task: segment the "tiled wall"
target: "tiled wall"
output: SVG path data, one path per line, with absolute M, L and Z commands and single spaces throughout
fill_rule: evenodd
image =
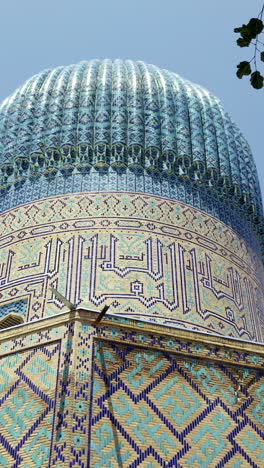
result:
M 82 312 L 81 316 L 68 314 L 20 327 L 16 331 L 11 329 L 0 333 L 0 371 L 1 375 L 0 396 L 0 420 L 1 424 L 0 449 L 1 466 L 13 467 L 100 467 L 104 466 L 143 467 L 219 467 L 251 466 L 257 468 L 263 467 L 264 380 L 262 348 L 258 345 L 246 345 L 241 342 L 199 335 L 174 329 L 168 332 L 168 328 L 111 316 L 97 326 L 92 323 L 97 313 Z
M 27 299 L 28 305 L 25 320 L 33 320 L 65 310 L 64 304 L 51 293 L 51 285 L 76 306 L 88 306 L 92 308 L 100 308 L 105 304 L 109 305 L 112 313 L 124 316 L 139 317 L 148 321 L 241 338 L 247 340 L 261 341 L 263 336 L 262 325 L 263 317 L 263 269 L 258 252 L 222 222 L 207 214 L 182 202 L 173 201 L 166 198 L 136 193 L 88 193 L 49 198 L 23 205 L 1 215 L 0 259 L 1 267 L 1 277 L 0 310 L 8 311 L 9 303 Z

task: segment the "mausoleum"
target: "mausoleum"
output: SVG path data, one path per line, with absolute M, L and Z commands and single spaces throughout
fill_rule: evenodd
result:
M 53 467 L 204 468 L 264 467 L 264 330 L 263 209 L 257 173 L 249 145 L 218 99 L 205 89 L 173 73 L 145 63 L 126 60 L 94 60 L 41 72 L 28 80 L 0 105 L 0 465 L 9 468 Z

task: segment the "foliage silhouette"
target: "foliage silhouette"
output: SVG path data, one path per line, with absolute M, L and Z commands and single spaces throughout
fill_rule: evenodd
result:
M 264 78 L 262 74 L 258 69 L 262 62 L 264 62 L 264 44 L 261 40 L 261 34 L 263 34 L 264 25 L 262 19 L 264 11 L 264 3 L 262 8 L 257 18 L 251 18 L 248 23 L 234 29 L 234 33 L 239 33 L 240 35 L 236 42 L 239 47 L 246 47 L 253 46 L 254 50 L 253 57 L 248 61 L 244 61 L 240 62 L 237 66 L 237 70 L 236 75 L 240 79 L 244 76 L 251 75 L 250 82 L 253 88 L 258 89 L 263 88 L 263 84 Z M 251 69 L 253 64 L 253 70 Z

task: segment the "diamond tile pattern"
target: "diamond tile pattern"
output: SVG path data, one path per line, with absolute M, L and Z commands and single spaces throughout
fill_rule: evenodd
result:
M 21 467 L 40 467 L 47 466 L 50 453 L 50 446 L 53 424 L 55 405 L 55 397 L 59 351 L 59 344 L 49 344 L 0 358 L 0 380 L 1 384 L 0 415 L 1 432 L 0 437 L 0 460 L 1 466 L 10 468 Z
M 91 425 L 91 466 L 159 467 L 192 467 L 196 468 L 229 466 L 234 468 L 241 466 L 262 467 L 264 462 L 263 432 L 249 417 L 250 409 L 262 404 L 263 400 L 260 390 L 255 401 L 247 394 L 247 380 L 252 378 L 252 371 L 245 373 L 245 387 L 238 389 L 238 375 L 235 368 L 203 361 L 148 349 L 98 341 L 95 345 L 93 368 L 93 401 Z M 256 380 L 260 388 L 263 377 L 259 376 Z

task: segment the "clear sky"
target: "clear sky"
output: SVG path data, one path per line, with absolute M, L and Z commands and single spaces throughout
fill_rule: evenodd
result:
M 236 64 L 251 57 L 252 51 L 245 48 L 240 50 L 235 43 L 237 36 L 232 30 L 260 12 L 262 0 L 107 0 L 2 0 L 0 7 L 1 78 L 0 93 L 0 101 L 32 75 L 44 69 L 94 58 L 128 58 L 136 60 L 142 60 L 173 71 L 207 88 L 219 97 L 250 143 L 258 169 L 263 195 L 264 193 L 264 160 L 263 155 L 264 137 L 263 132 L 264 90 L 257 91 L 251 88 L 246 77 L 239 81 L 235 76 Z

